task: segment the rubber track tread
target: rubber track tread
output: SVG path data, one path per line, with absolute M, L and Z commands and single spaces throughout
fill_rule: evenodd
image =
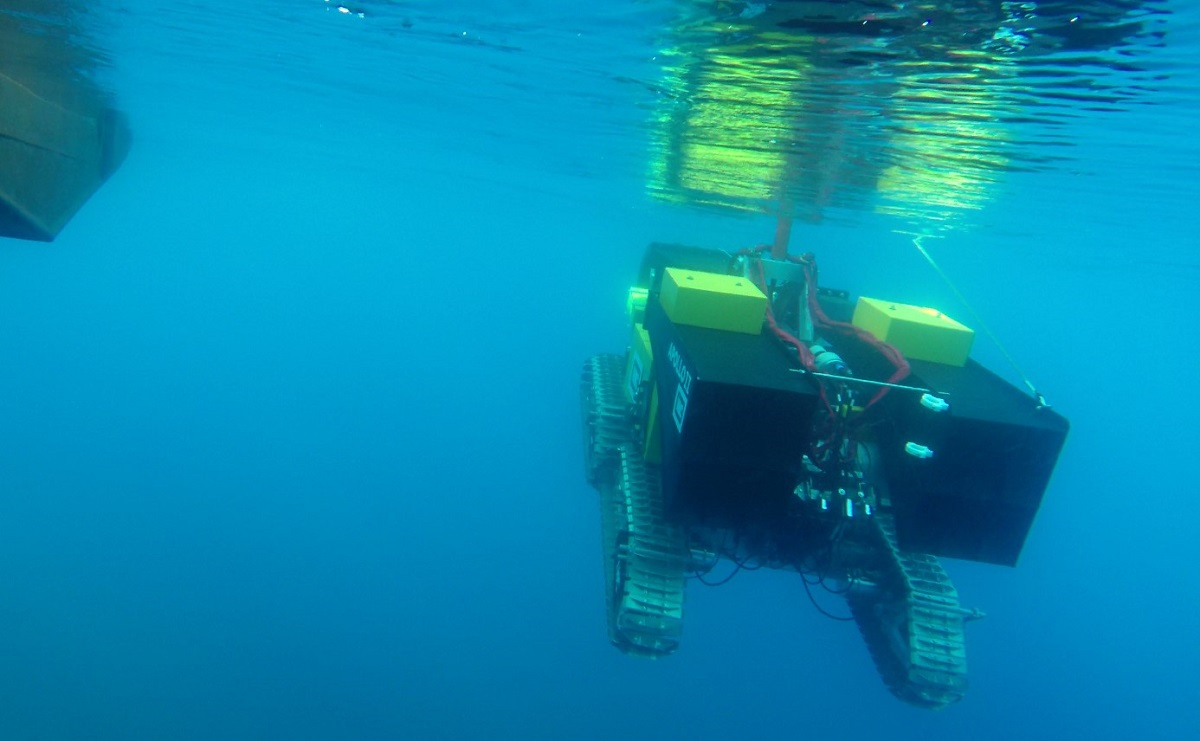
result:
M 848 601 L 883 681 L 896 696 L 911 704 L 927 708 L 939 708 L 961 700 L 968 685 L 963 613 L 953 584 L 935 557 L 924 554 L 909 554 L 899 550 L 891 517 L 879 514 L 875 519 L 885 553 L 890 554 L 893 588 L 879 598 L 856 597 Z
M 620 356 L 602 355 L 591 359 L 584 366 L 581 392 L 584 406 L 586 470 L 589 482 L 599 490 L 609 636 L 611 641 L 625 653 L 650 657 L 664 656 L 677 649 L 681 633 L 684 589 L 685 550 L 682 532 L 665 521 L 658 468 L 644 462 L 632 432 L 632 415 L 623 390 L 624 362 Z
M 631 425 L 629 405 L 625 398 L 623 385 L 624 361 L 620 355 L 605 354 L 592 357 L 584 365 L 581 382 L 581 402 L 584 427 L 583 433 L 585 446 L 585 473 L 589 484 L 598 489 L 602 483 L 615 483 L 617 449 L 629 442 Z

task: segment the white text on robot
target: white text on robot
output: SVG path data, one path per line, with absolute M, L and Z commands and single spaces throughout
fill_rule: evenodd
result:
M 668 350 L 668 358 L 672 365 L 678 377 L 680 386 L 685 394 L 690 393 L 690 387 L 692 380 L 691 374 L 684 364 L 684 360 L 679 352 L 673 342 L 672 342 Z

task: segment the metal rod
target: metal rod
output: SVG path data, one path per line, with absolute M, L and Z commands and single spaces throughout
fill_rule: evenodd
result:
M 885 387 L 899 390 L 933 394 L 940 397 L 949 395 L 928 388 L 918 387 L 858 378 L 857 377 L 823 373 L 793 368 L 790 372 L 803 373 L 816 377 L 832 379 L 848 383 L 854 383 L 877 387 Z
M 785 259 L 788 253 L 788 246 L 790 238 L 792 219 L 786 216 L 780 216 L 777 221 L 773 244 L 771 252 L 771 257 L 778 260 Z

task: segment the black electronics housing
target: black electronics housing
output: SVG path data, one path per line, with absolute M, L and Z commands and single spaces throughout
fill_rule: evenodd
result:
M 774 521 L 785 516 L 801 471 L 803 451 L 809 447 L 819 395 L 811 380 L 791 370 L 791 364 L 779 343 L 771 334 L 752 335 L 673 324 L 653 294 L 646 305 L 645 324 L 654 351 L 662 444 L 662 483 L 666 507 L 672 515 L 691 524 L 727 527 Z
M 667 512 L 680 523 L 722 528 L 744 528 L 794 519 L 795 486 L 812 475 L 804 470 L 803 457 L 811 448 L 819 414 L 826 414 L 814 378 L 801 371 L 793 353 L 767 329 L 754 335 L 674 324 L 658 301 L 661 272 L 668 265 L 723 273 L 733 258 L 727 253 L 655 243 L 648 251 L 641 269 L 642 284 L 650 287 L 644 321 L 653 350 L 662 450 L 661 480 Z M 862 421 L 860 437 L 878 448 L 888 510 L 893 514 L 899 546 L 905 551 L 1005 565 L 1016 565 L 1069 430 L 1067 419 L 969 358 L 963 367 L 913 360 L 904 386 L 928 389 L 950 404 L 942 413 L 923 406 L 919 390 L 891 389 Z M 819 337 L 843 357 L 856 378 L 884 382 L 894 370 L 875 348 L 852 334 L 823 331 Z M 817 297 L 826 315 L 835 322 L 849 322 L 855 300 L 845 292 L 821 288 Z M 920 458 L 905 452 L 909 442 L 930 448 L 933 457 Z M 878 389 L 861 384 L 857 387 L 864 404 Z
M 1015 566 L 1038 510 L 1070 427 L 1066 419 L 970 359 L 963 368 L 912 360 L 910 383 L 934 389 L 951 405 L 947 412 L 930 412 L 911 394 L 891 394 L 882 401 L 893 424 L 884 427 L 881 445 L 901 547 L 907 551 Z M 906 453 L 903 446 L 910 441 L 925 445 L 934 451 L 933 457 L 921 460 Z
M 893 389 L 879 402 L 878 419 L 872 426 L 882 457 L 900 544 L 905 551 L 1015 566 L 1070 428 L 1065 418 L 969 358 L 962 367 L 909 359 L 911 372 L 902 384 L 929 389 L 950 404 L 947 411 L 935 412 L 920 404 L 921 393 Z M 884 380 L 893 370 L 870 346 L 845 336 L 831 343 L 859 377 Z M 911 442 L 930 448 L 934 456 L 923 459 L 909 454 L 904 447 Z

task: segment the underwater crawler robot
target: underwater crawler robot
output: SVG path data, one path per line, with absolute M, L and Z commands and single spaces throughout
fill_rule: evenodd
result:
M 961 700 L 968 682 L 963 623 L 980 613 L 963 609 L 937 556 L 1015 565 L 1069 429 L 1063 416 L 968 358 L 974 332 L 939 312 L 820 288 L 812 256 L 772 257 L 767 247 L 734 253 L 653 243 L 645 253 L 637 283 L 630 291 L 631 344 L 625 355 L 601 354 L 586 361 L 581 379 L 587 480 L 600 494 L 608 632 L 612 642 L 625 653 L 656 658 L 672 653 L 680 643 L 686 578 L 706 575 L 720 560 L 732 561 L 733 569 L 767 567 L 799 571 L 806 592 L 820 586 L 844 598 L 885 684 L 900 700 L 933 709 Z

